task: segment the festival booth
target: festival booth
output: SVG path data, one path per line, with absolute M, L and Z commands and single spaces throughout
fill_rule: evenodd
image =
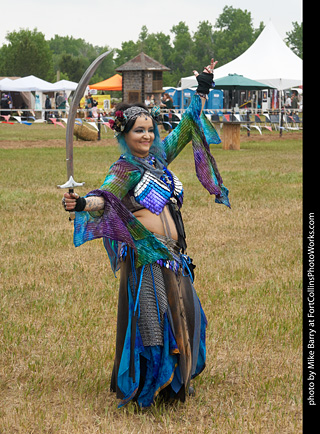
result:
M 67 80 L 60 80 L 52 84 L 52 90 L 56 93 L 55 102 L 56 108 L 57 106 L 58 96 L 60 99 L 60 101 L 64 100 L 63 106 L 64 105 L 66 110 L 64 113 L 68 112 L 69 106 L 69 99 L 72 92 L 76 90 L 78 83 L 76 82 L 71 81 Z M 52 98 L 54 96 L 53 95 L 49 93 L 48 96 Z
M 7 81 L 3 90 L 8 91 L 20 92 L 41 91 L 41 92 L 48 91 L 52 91 L 53 85 L 52 83 L 46 81 L 32 75 L 21 78 L 15 80 L 11 80 L 11 83 Z
M 119 74 L 115 74 L 115 75 L 101 82 L 96 83 L 92 85 L 89 85 L 89 89 L 92 89 L 104 91 L 121 91 L 122 89 L 122 76 Z
M 90 95 L 95 95 L 94 98 L 98 104 L 97 106 L 99 109 L 108 110 L 111 108 L 111 95 L 97 95 L 96 92 L 99 91 L 122 91 L 122 76 L 119 74 L 115 74 L 115 75 L 101 82 L 96 83 L 88 86 Z M 80 106 L 82 109 L 85 105 L 86 96 L 84 96 L 80 102 Z
M 46 93 L 53 97 L 55 92 L 63 92 L 66 100 L 70 94 L 70 92 L 76 89 L 77 83 L 65 80 L 63 80 L 53 83 L 48 82 L 33 75 L 30 75 L 25 77 L 12 80 L 6 78 L 0 81 L 0 91 L 3 92 L 9 93 L 12 100 L 13 106 L 17 110 L 22 109 L 20 110 L 30 109 L 31 112 L 36 111 L 41 111 L 41 118 L 44 118 L 44 113 L 42 110 L 44 109 Z
M 33 110 L 41 110 L 41 93 L 44 91 L 52 91 L 52 84 L 46 81 L 36 77 L 32 75 L 29 76 L 12 80 L 8 78 L 1 80 L 0 85 L 0 91 L 9 94 L 12 107 L 18 110 L 21 109 L 21 110 L 30 109 L 30 114 L 34 115 Z M 35 94 L 30 93 L 35 91 Z
M 302 59 L 297 56 L 285 43 L 281 38 L 271 21 L 269 22 L 254 43 L 240 56 L 228 63 L 215 69 L 214 74 L 215 80 L 235 73 L 263 83 L 273 88 L 279 92 L 302 84 Z M 181 78 L 181 88 L 187 88 L 198 85 L 196 79 L 194 75 Z
M 261 104 L 257 105 L 258 97 L 252 100 L 257 106 L 252 108 L 260 108 L 265 112 L 270 109 L 275 109 L 281 111 L 281 93 L 285 90 L 302 85 L 302 61 L 285 43 L 281 38 L 271 21 L 270 21 L 255 41 L 245 52 L 235 59 L 228 63 L 220 67 L 215 68 L 214 75 L 214 79 L 216 83 L 224 77 L 235 74 L 257 81 L 266 86 L 260 91 L 261 99 L 260 97 Z M 181 78 L 181 86 L 183 89 L 197 86 L 197 78 L 193 75 Z M 236 135 L 232 137 L 231 142 L 230 149 L 239 149 L 239 126 Z M 278 119 L 278 123 L 277 127 L 282 133 L 281 116 L 277 115 Z M 231 112 L 232 114 L 237 107 L 231 106 Z M 237 117 L 242 118 L 238 112 Z M 245 121 L 242 125 L 246 125 Z
M 251 123 L 248 115 L 244 117 L 239 114 L 232 113 L 223 115 L 223 149 L 233 149 L 240 150 L 240 126 L 245 124 L 248 130 Z M 228 76 L 219 78 L 215 80 L 215 89 L 230 90 L 232 95 L 232 107 L 234 107 L 234 97 L 236 90 L 259 90 L 269 88 L 266 84 L 253 80 L 247 78 L 237 74 L 228 74 Z

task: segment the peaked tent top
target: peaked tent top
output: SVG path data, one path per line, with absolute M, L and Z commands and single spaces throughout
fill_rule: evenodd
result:
M 89 85 L 89 88 L 92 89 L 100 90 L 121 91 L 122 89 L 122 76 L 118 74 L 115 74 L 115 75 L 101 82 L 96 83 L 92 85 Z
M 54 92 L 55 91 L 62 91 L 64 90 L 73 91 L 77 88 L 78 84 L 78 83 L 72 81 L 66 80 L 61 80 L 56 82 L 52 84 Z
M 273 24 L 270 20 L 255 42 L 240 56 L 228 63 L 215 69 L 215 78 L 219 78 L 232 73 L 240 74 L 251 79 L 262 82 L 280 90 L 300 85 L 302 84 L 302 60 L 287 46 L 278 33 Z M 197 84 L 196 80 L 194 76 L 181 78 L 181 85 L 183 88 L 193 86 Z
M 0 80 L 0 91 L 5 91 L 9 90 L 7 88 L 13 85 L 11 84 L 16 80 L 11 80 L 10 78 L 6 77 Z
M 25 92 L 28 91 L 52 91 L 53 89 L 53 84 L 51 83 L 36 77 L 32 75 L 26 77 L 20 78 L 16 80 L 12 80 L 12 83 L 8 84 L 4 90 L 9 91 Z

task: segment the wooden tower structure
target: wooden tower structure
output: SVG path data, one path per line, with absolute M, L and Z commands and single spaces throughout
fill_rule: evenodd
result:
M 169 71 L 170 69 L 142 52 L 139 55 L 117 68 L 116 71 L 122 73 L 122 100 L 127 103 L 144 102 L 146 97 L 153 95 L 157 104 L 160 102 L 161 93 L 163 92 L 163 79 L 162 77 L 163 71 Z

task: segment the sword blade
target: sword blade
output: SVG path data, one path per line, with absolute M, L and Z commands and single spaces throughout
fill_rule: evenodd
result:
M 91 78 L 98 67 L 105 57 L 110 54 L 113 50 L 109 50 L 96 58 L 87 69 L 83 75 L 75 91 L 70 107 L 66 131 L 66 152 L 67 174 L 68 181 L 62 185 L 58 185 L 58 188 L 69 188 L 69 193 L 73 193 L 75 186 L 80 186 L 85 183 L 77 183 L 73 178 L 73 137 L 74 125 L 76 117 L 77 111 L 80 101 Z M 74 220 L 75 216 L 75 212 L 69 212 L 69 220 Z
M 92 62 L 83 75 L 77 87 L 72 100 L 70 107 L 66 131 L 66 151 L 67 173 L 67 178 L 73 177 L 73 138 L 74 124 L 76 117 L 77 111 L 80 101 L 91 78 L 100 64 L 113 50 L 108 51 L 103 53 Z

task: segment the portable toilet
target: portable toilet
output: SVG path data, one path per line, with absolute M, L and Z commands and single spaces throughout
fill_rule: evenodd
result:
M 180 108 L 181 103 L 180 98 L 181 100 L 181 90 L 177 88 L 171 87 L 163 87 L 164 93 L 168 93 L 173 100 L 173 104 L 174 108 Z
M 213 110 L 223 109 L 223 91 L 221 90 L 212 89 L 209 93 L 207 102 L 206 103 L 204 108 L 206 109 Z
M 192 97 L 194 94 L 196 90 L 197 89 L 189 88 L 185 88 L 187 89 L 183 89 L 183 106 L 179 108 L 187 109 L 189 105 L 190 105 Z M 181 102 L 180 103 L 181 105 Z

